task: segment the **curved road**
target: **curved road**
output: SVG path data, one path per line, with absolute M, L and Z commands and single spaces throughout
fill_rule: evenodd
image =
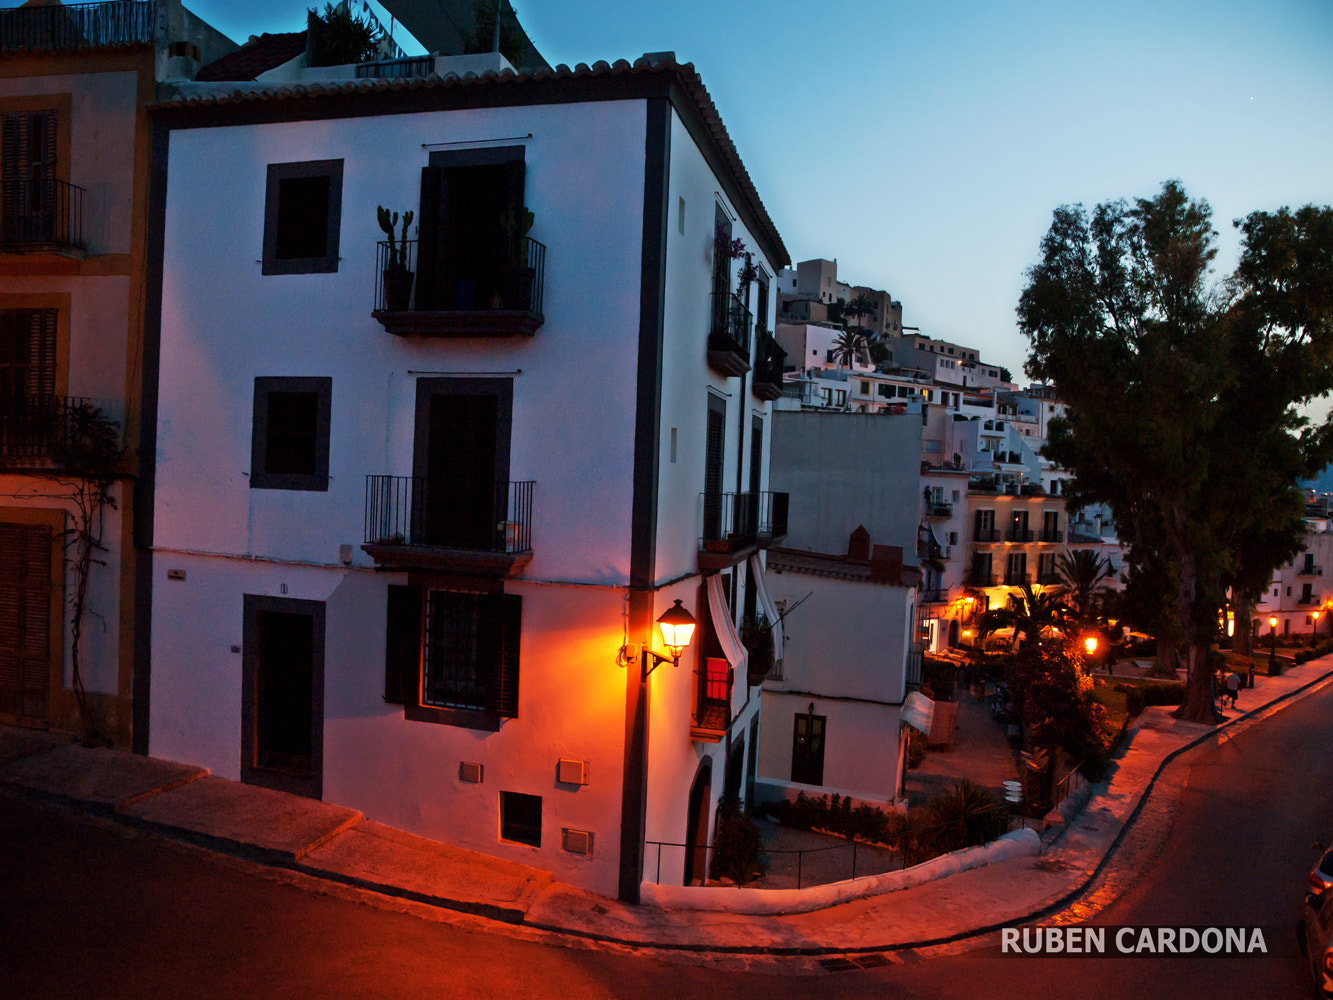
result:
M 1333 685 L 1229 739 L 1194 750 L 1172 766 L 1085 907 L 1098 908 L 1091 923 L 1178 926 L 1259 925 L 1267 928 L 1268 955 L 1225 958 L 1044 958 L 1001 956 L 997 938 L 923 956 L 899 954 L 885 968 L 816 975 L 774 975 L 797 964 L 759 962 L 669 963 L 624 951 L 593 951 L 550 947 L 521 929 L 501 932 L 479 919 L 377 900 L 288 873 L 272 871 L 59 809 L 0 793 L 0 996 L 10 998 L 162 998 L 495 997 L 722 997 L 753 991 L 772 997 L 1097 997 L 1313 997 L 1292 934 L 1304 874 L 1318 856 L 1310 844 L 1333 836 L 1333 692 Z

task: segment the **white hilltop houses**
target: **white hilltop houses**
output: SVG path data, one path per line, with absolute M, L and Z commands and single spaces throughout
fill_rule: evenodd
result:
M 515 71 L 498 55 L 485 66 L 434 57 L 392 79 L 380 78 L 196 84 L 155 108 L 146 369 L 158 385 L 146 446 L 153 459 L 149 751 L 236 779 L 347 804 L 376 820 L 451 844 L 538 866 L 589 890 L 637 901 L 644 876 L 675 884 L 702 881 L 718 803 L 754 768 L 762 689 L 741 636 L 745 614 L 776 616 L 761 590 L 766 548 L 783 538 L 788 497 L 768 488 L 773 399 L 781 393 L 781 355 L 772 340 L 773 282 L 788 255 L 697 73 L 664 52 L 634 62 Z M 698 622 L 692 640 L 673 658 L 656 622 L 677 607 Z M 391 237 L 380 228 L 377 207 L 390 211 Z

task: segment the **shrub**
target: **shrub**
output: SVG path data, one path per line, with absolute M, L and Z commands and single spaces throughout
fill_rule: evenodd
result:
M 905 866 L 917 864 L 934 857 L 967 847 L 985 844 L 1008 832 L 1011 814 L 1005 803 L 989 791 L 968 780 L 963 780 L 919 809 L 910 811 L 902 825 L 899 847 L 902 853 Z
M 923 656 L 922 667 L 922 687 L 930 686 L 934 699 L 952 701 L 956 698 L 955 690 L 957 675 L 957 666 L 952 662 Z
M 724 799 L 719 803 L 710 873 L 713 878 L 729 878 L 738 885 L 743 885 L 763 875 L 767 870 L 767 859 L 763 852 L 762 838 L 759 830 L 752 818 L 741 810 L 735 800 Z

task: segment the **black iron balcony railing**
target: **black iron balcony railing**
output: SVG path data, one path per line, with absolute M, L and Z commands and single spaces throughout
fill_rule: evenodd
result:
M 421 274 L 418 267 L 420 248 L 418 240 L 379 241 L 377 247 L 374 315 L 392 333 L 405 334 L 473 336 L 499 336 L 534 333 L 544 322 L 543 310 L 546 245 L 525 236 L 519 241 L 518 249 L 501 264 L 489 265 L 478 263 L 467 276 L 455 276 L 450 283 L 439 283 L 435 274 Z M 478 253 L 474 259 L 484 261 L 487 255 Z
M 911 642 L 908 647 L 905 658 L 906 685 L 911 688 L 919 689 L 922 683 L 922 671 L 925 648 L 924 644 L 919 642 Z
M 700 540 L 700 549 L 712 552 L 731 552 L 756 542 L 759 529 L 759 517 L 762 494 L 755 492 L 740 493 L 700 493 L 703 512 L 703 534 Z
M 0 183 L 0 250 L 13 251 L 35 250 L 50 247 L 84 251 L 83 221 L 85 192 L 83 188 L 55 178 L 35 179 Z
M 968 575 L 967 581 L 970 586 L 979 587 L 991 587 L 996 586 L 997 579 L 995 574 L 988 569 L 981 569 L 973 568 Z
M 1051 570 L 1037 572 L 1037 583 L 1041 585 L 1055 585 L 1060 583 L 1062 578 L 1058 572 Z
M 770 544 L 786 535 L 788 530 L 789 492 L 764 491 L 759 494 L 759 507 L 757 531 L 761 542 Z
M 1010 572 L 1006 571 L 1004 578 L 1004 583 L 1006 586 L 1019 587 L 1026 583 L 1031 583 L 1031 578 L 1027 572 Z
M 371 78 L 402 78 L 423 77 L 433 74 L 435 70 L 435 57 L 431 55 L 424 55 L 360 63 L 356 67 L 356 77 L 360 79 Z
M 1322 599 L 1321 595 L 1315 594 L 1303 594 L 1298 599 L 1298 605 L 1318 605 L 1322 603 Z
M 1040 536 L 1040 542 L 1062 542 L 1064 537 L 1063 530 L 1057 529 L 1043 529 Z
M 26 6 L 0 11 L 0 50 L 48 51 L 119 46 L 135 43 L 148 43 L 154 41 L 155 7 L 153 0 L 112 0 L 104 3 Z
M 755 361 L 752 391 L 756 397 L 769 400 L 777 399 L 782 395 L 783 385 L 783 369 L 787 355 L 767 330 L 757 329 L 755 337 Z
M 752 320 L 750 311 L 736 293 L 715 291 L 713 295 L 712 314 L 707 350 L 709 364 L 720 373 L 731 376 L 743 374 L 750 369 L 749 336 Z
M 948 518 L 952 516 L 952 503 L 933 501 L 928 501 L 926 505 L 925 516 L 929 518 Z
M 987 543 L 997 542 L 1001 540 L 1001 533 L 999 530 L 990 528 L 977 528 L 974 533 L 974 541 L 978 542 Z
M 1016 527 L 1011 527 L 1007 533 L 1006 540 L 1010 542 L 1022 543 L 1026 542 L 1029 543 L 1034 540 L 1034 533 L 1031 529 Z
M 1322 576 L 1322 566 L 1310 564 L 1304 564 L 1297 569 L 1297 576 Z
M 431 483 L 426 477 L 368 475 L 365 508 L 365 540 L 368 545 L 398 547 L 435 547 L 504 554 L 530 552 L 534 481 L 494 482 L 491 496 L 446 484 Z
M 89 412 L 98 405 L 94 400 L 84 397 L 47 396 L 43 397 L 0 397 L 0 459 L 58 459 L 65 453 L 73 435 L 78 435 L 81 414 Z
M 948 589 L 923 589 L 920 593 L 919 600 L 923 603 L 942 603 L 947 601 L 948 595 Z

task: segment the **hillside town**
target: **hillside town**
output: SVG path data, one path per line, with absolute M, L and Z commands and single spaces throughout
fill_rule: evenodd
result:
M 516 23 L 414 30 L 430 54 L 411 57 L 342 1 L 294 32 L 230 40 L 177 0 L 119 0 L 73 5 L 35 1 L 0 12 L 0 722 L 7 742 L 0 783 L 47 789 L 54 767 L 170 767 L 106 809 L 208 843 L 265 844 L 266 831 L 214 834 L 204 811 L 253 791 L 256 817 L 316 809 L 324 826 L 284 864 L 376 826 L 400 851 L 578 892 L 624 912 L 709 910 L 714 892 L 784 894 L 784 914 L 871 897 L 887 909 L 913 865 L 966 855 L 963 869 L 1053 850 L 1114 781 L 1151 779 L 1109 761 L 1137 739 L 1163 756 L 1197 737 L 1167 729 L 1195 668 L 1123 593 L 1136 555 L 1108 503 L 1087 500 L 1047 446 L 1070 415 L 1061 383 L 1023 379 L 988 355 L 986 330 L 957 341 L 913 325 L 914 295 L 887 274 L 841 273 L 836 245 L 789 250 L 723 120 L 696 68 L 668 50 L 575 67 L 548 64 Z M 1333 634 L 1322 568 L 1333 565 L 1331 498 L 1308 491 L 1300 548 L 1217 624 L 1217 721 L 1226 723 L 1226 675 L 1241 676 L 1241 704 L 1294 691 Z M 1068 665 L 1057 697 L 1023 672 L 1023 651 Z M 849 874 L 820 875 L 814 852 L 855 844 Z M 345 48 L 348 23 L 369 30 L 372 49 Z M 391 893 L 392 877 L 328 875 Z M 149 815 L 187 793 L 181 819 Z M 400 885 L 407 899 L 454 897 Z M 966 834 L 943 838 L 954 807 Z

